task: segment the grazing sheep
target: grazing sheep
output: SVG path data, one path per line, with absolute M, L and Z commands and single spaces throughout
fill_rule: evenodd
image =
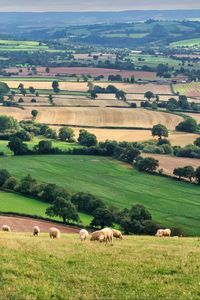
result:
M 113 233 L 112 229 L 108 228 L 105 228 L 100 231 L 100 235 L 103 234 L 103 241 L 107 244 L 108 242 L 113 243 Z M 102 238 L 100 236 L 100 242 Z
M 33 234 L 34 236 L 38 236 L 40 232 L 40 228 L 38 226 L 34 226 L 33 229 Z
M 58 238 L 56 239 L 60 238 L 60 231 L 56 228 L 50 228 L 49 232 L 50 236 L 50 238 L 54 238 L 52 239 Z
M 113 230 L 113 237 L 115 237 L 117 239 L 121 239 L 122 240 L 123 239 L 123 235 L 122 235 L 121 231 L 113 229 L 112 232 Z
M 9 226 L 7 225 L 3 225 L 2 227 L 2 231 L 11 232 L 11 230 Z
M 95 231 L 92 233 L 92 237 L 91 235 L 90 241 L 98 241 L 102 242 L 104 238 L 104 235 L 99 231 Z
M 86 239 L 89 234 L 87 230 L 83 229 L 81 230 L 80 230 L 79 234 L 81 242 L 82 241 L 86 240 Z
M 170 237 L 171 235 L 171 230 L 169 229 L 161 229 L 157 230 L 156 236 L 159 237 Z

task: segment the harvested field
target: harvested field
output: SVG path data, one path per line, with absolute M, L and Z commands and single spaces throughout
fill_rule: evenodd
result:
M 71 97 L 70 99 L 66 97 L 67 98 L 62 97 L 64 98 L 54 98 L 54 103 L 59 106 L 84 107 L 106 107 L 110 106 L 117 107 L 128 107 L 130 106 L 126 103 L 122 101 L 112 100 L 107 100 L 96 98 L 98 99 L 94 100 L 84 97 L 86 98 L 81 98 L 77 97 L 73 99 Z
M 160 165 L 159 168 L 164 170 L 164 174 L 171 175 L 173 175 L 173 169 L 179 167 L 192 166 L 195 168 L 199 167 L 200 165 L 200 161 L 199 159 L 185 158 L 168 156 L 164 155 L 154 154 L 143 154 L 145 153 L 141 154 L 145 157 L 152 157 L 158 160 L 159 160 Z
M 134 93 L 143 94 L 148 91 L 151 91 L 156 94 L 171 95 L 172 93 L 170 85 L 166 84 L 161 85 L 157 84 L 133 84 L 114 82 L 94 82 L 94 85 L 97 85 L 103 88 L 105 88 L 110 84 L 121 90 L 123 90 L 127 93 Z M 16 90 L 21 82 L 24 86 L 26 90 L 27 89 L 31 86 L 32 86 L 36 89 L 41 89 L 43 90 L 48 89 L 48 90 L 52 89 L 52 82 L 50 81 L 20 81 L 15 80 L 11 81 L 5 81 L 5 83 L 7 83 L 10 88 L 15 88 Z M 61 90 L 71 91 L 86 92 L 88 91 L 88 83 L 86 82 L 59 82 L 59 86 Z
M 22 217 L 5 215 L 0 215 L 0 229 L 4 223 L 5 224 L 9 226 L 10 226 L 12 232 L 32 232 L 34 226 L 39 226 L 41 232 L 49 232 L 49 228 L 54 227 L 58 228 L 59 229 L 61 233 L 77 233 L 81 230 L 75 227 L 74 227 L 62 225 L 57 223 L 43 220 L 35 219 L 26 217 Z
M 183 113 L 189 116 L 190 117 L 191 117 L 196 120 L 199 125 L 200 123 L 200 112 L 199 114 L 197 113 Z
M 99 68 L 81 67 L 51 67 L 49 73 L 46 73 L 46 67 L 38 67 L 37 70 L 37 76 L 43 75 L 48 76 L 53 76 L 58 74 L 63 75 L 74 75 L 72 74 L 79 75 L 88 75 L 95 76 L 102 75 L 106 77 L 110 75 L 114 75 L 118 74 L 122 76 L 123 77 L 130 77 L 133 75 L 137 78 L 143 78 L 156 79 L 156 72 L 135 71 L 120 70 L 114 69 Z M 6 71 L 9 72 L 15 73 L 19 72 L 19 69 L 23 70 L 19 74 L 20 78 L 22 76 L 27 76 L 29 72 L 27 68 L 7 68 Z
M 33 108 L 27 108 L 23 109 L 12 107 L 6 107 L 0 106 L 0 115 L 4 115 L 11 116 L 13 117 L 19 121 L 24 120 L 28 120 L 32 119 L 31 112 Z
M 182 95 L 185 95 L 189 97 L 195 97 L 200 99 L 200 82 L 193 82 L 191 83 L 179 84 L 173 85 L 173 88 L 175 92 L 179 92 L 181 96 Z
M 176 125 L 182 121 L 182 117 L 171 114 L 160 112 L 150 111 L 142 109 L 116 108 L 64 108 L 56 107 L 42 108 L 42 106 L 39 110 L 39 114 L 37 118 L 38 122 L 46 124 L 55 125 L 87 126 L 102 127 L 133 127 L 150 128 L 154 125 L 160 123 L 167 126 L 169 129 L 173 130 L 176 126 Z
M 199 135 L 191 133 L 186 133 L 178 132 L 174 131 L 176 132 L 171 132 L 169 136 L 169 139 L 173 146 L 177 145 L 180 146 L 184 147 L 185 146 L 189 144 L 193 144 L 193 143 L 199 136 Z

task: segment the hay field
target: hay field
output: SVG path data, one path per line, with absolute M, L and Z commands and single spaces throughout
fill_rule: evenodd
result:
M 153 125 L 160 123 L 167 126 L 169 129 L 173 130 L 176 126 L 176 125 L 182 121 L 182 117 L 171 114 L 160 112 L 150 111 L 142 109 L 116 108 L 78 108 L 80 107 L 72 108 L 50 107 L 44 108 L 39 108 L 39 113 L 37 119 L 38 122 L 47 124 L 52 125 L 67 125 L 103 127 L 131 127 L 152 128 Z
M 33 108 L 27 108 L 23 109 L 12 107 L 6 107 L 0 106 L 0 115 L 5 115 L 13 117 L 19 121 L 24 120 L 28 120 L 32 119 L 31 112 Z
M 173 85 L 173 89 L 175 92 L 179 92 L 181 96 L 182 95 L 185 95 L 189 97 L 195 97 L 200 99 L 200 82 L 190 82 L 192 83 L 178 84 Z
M 142 156 L 147 157 L 152 157 L 158 160 L 160 165 L 159 168 L 164 170 L 164 174 L 171 175 L 173 175 L 173 172 L 174 168 L 181 167 L 189 166 L 193 166 L 195 169 L 200 166 L 200 160 L 198 159 L 189 158 L 175 157 L 165 155 L 153 154 L 149 154 L 143 153 Z
M 148 91 L 151 91 L 156 94 L 164 94 L 171 95 L 172 93 L 171 88 L 169 84 L 164 85 L 152 84 L 132 84 L 116 82 L 94 82 L 94 85 L 97 85 L 103 88 L 105 88 L 109 85 L 113 85 L 118 88 L 118 89 L 123 90 L 127 93 L 139 93 L 143 94 Z M 20 82 L 16 80 L 10 81 L 5 81 L 5 83 L 7 83 L 10 88 L 18 88 L 18 87 L 20 83 L 24 84 L 24 86 L 27 90 L 30 86 L 32 86 L 36 89 L 43 89 L 41 90 L 49 89 L 47 90 L 52 89 L 52 82 L 50 81 L 44 81 L 46 82 L 38 81 L 20 81 Z M 59 82 L 59 86 L 61 90 L 75 91 L 84 92 L 88 91 L 88 86 L 87 82 Z
M 200 123 L 200 112 L 199 114 L 197 113 L 183 113 L 189 116 L 190 117 L 191 117 L 196 120 L 199 125 Z

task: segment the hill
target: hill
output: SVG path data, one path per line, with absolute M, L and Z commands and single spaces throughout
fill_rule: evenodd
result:
M 140 173 L 129 166 L 109 158 L 92 156 L 48 155 L 41 155 L 39 156 L 0 157 L 0 162 L 1 168 L 8 169 L 11 173 L 19 178 L 26 176 L 28 172 L 39 181 L 51 183 L 55 183 L 68 189 L 73 192 L 88 192 L 93 194 L 103 200 L 107 204 L 122 209 L 126 207 L 128 208 L 137 203 L 143 204 L 149 209 L 152 214 L 154 219 L 164 225 L 181 227 L 187 235 L 199 235 L 199 223 L 200 205 L 199 200 L 200 194 L 200 190 L 199 186 L 193 185 L 167 178 Z
M 122 242 L 116 241 L 113 246 L 105 246 L 88 240 L 81 244 L 78 235 L 61 235 L 61 240 L 50 240 L 46 233 L 35 239 L 29 233 L 4 233 L 0 232 L 1 271 L 1 299 L 61 299 L 136 299 L 140 300 L 147 299 L 169 299 L 178 300 L 199 299 L 199 271 L 197 264 L 200 258 L 199 240 L 182 238 L 178 239 L 139 237 L 125 237 Z

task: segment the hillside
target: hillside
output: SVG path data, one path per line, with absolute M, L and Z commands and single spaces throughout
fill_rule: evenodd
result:
M 114 241 L 114 246 L 105 246 L 88 240 L 81 244 L 78 235 L 62 235 L 60 240 L 50 240 L 46 233 L 37 238 L 31 237 L 29 233 L 0 233 L 1 269 L 1 292 L 0 299 L 63 299 L 136 299 L 140 300 L 147 299 L 169 299 L 178 300 L 199 299 L 199 270 L 197 264 L 200 258 L 199 240 L 182 238 L 161 239 L 153 237 L 125 237 L 123 241 Z
M 199 200 L 200 194 L 200 190 L 199 186 L 193 185 L 167 178 L 141 173 L 124 164 L 109 158 L 91 156 L 45 155 L 38 156 L 0 157 L 0 167 L 8 170 L 19 178 L 23 177 L 29 173 L 39 181 L 55 183 L 68 189 L 74 192 L 88 192 L 95 195 L 110 205 L 120 208 L 130 207 L 134 204 L 139 203 L 145 205 L 151 212 L 155 220 L 167 226 L 175 226 L 180 227 L 189 235 L 199 235 L 199 224 L 200 204 Z

